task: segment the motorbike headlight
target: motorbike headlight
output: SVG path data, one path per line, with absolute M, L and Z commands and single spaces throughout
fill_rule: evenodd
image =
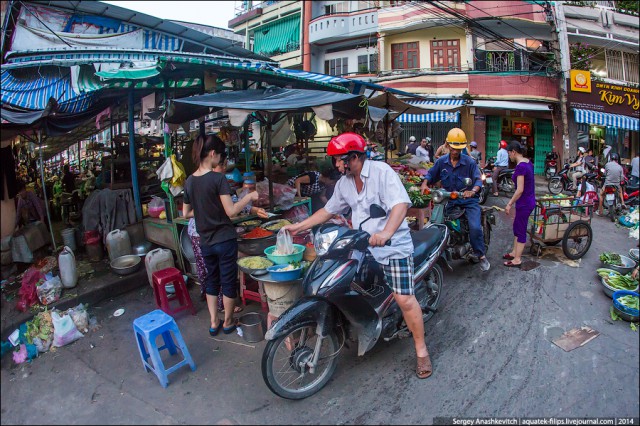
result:
M 481 180 L 484 181 L 486 180 L 486 176 L 483 172 L 481 175 Z
M 441 191 L 437 190 L 432 192 L 432 198 L 435 204 L 436 203 L 440 203 L 443 201 L 444 197 Z
M 603 167 L 602 169 L 601 167 L 600 172 L 604 174 L 605 173 L 605 169 Z
M 326 233 L 317 233 L 314 240 L 314 247 L 318 256 L 321 256 L 327 253 L 328 249 L 337 237 L 338 235 L 338 230 L 336 230 Z

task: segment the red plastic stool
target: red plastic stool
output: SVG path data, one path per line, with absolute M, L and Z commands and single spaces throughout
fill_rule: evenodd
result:
M 248 289 L 246 280 L 247 280 L 245 273 L 243 271 L 239 271 L 240 291 L 240 295 L 244 306 L 246 306 L 248 300 L 259 302 L 263 311 L 268 312 L 268 306 L 266 296 L 264 292 L 263 286 L 262 282 L 258 281 L 257 283 L 258 287 L 258 292 Z
M 157 271 L 152 274 L 153 288 L 157 306 L 164 312 L 169 315 L 173 315 L 187 309 L 191 311 L 192 315 L 196 315 L 196 310 L 192 302 L 181 272 L 175 268 L 171 267 Z M 175 296 L 169 297 L 166 290 L 166 285 L 173 284 L 175 291 Z M 179 306 L 175 308 L 171 308 L 169 302 L 174 300 L 178 302 Z

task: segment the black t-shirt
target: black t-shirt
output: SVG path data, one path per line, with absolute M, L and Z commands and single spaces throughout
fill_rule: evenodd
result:
M 194 215 L 197 233 L 200 235 L 201 243 L 209 246 L 233 239 L 237 238 L 237 234 L 233 225 L 230 219 L 227 215 L 220 200 L 220 195 L 231 195 L 231 189 L 224 174 L 213 172 L 209 172 L 201 176 L 196 176 L 192 175 L 187 178 L 184 188 L 184 203 L 190 204 L 194 211 Z
M 70 173 L 65 173 L 62 179 L 62 184 L 65 192 L 70 193 L 74 191 L 75 189 L 75 177 L 72 173 L 68 172 Z

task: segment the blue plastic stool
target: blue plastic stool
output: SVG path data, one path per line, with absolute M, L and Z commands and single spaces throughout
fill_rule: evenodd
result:
M 189 352 L 175 320 L 169 315 L 158 309 L 151 312 L 138 318 L 133 321 L 133 326 L 141 358 L 145 370 L 154 372 L 158 378 L 162 386 L 166 388 L 169 382 L 167 375 L 185 365 L 189 365 L 192 371 L 196 371 L 196 366 Z M 184 359 L 168 369 L 165 368 L 160 355 L 160 350 L 167 349 L 171 355 L 175 355 L 178 347 L 181 351 Z M 160 334 L 164 341 L 164 345 L 158 349 L 156 343 L 156 339 Z M 172 330 L 177 341 L 177 345 L 173 340 L 171 334 Z M 151 358 L 151 363 L 147 360 Z

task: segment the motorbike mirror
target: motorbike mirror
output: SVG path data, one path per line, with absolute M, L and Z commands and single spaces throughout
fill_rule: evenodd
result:
M 380 206 L 376 204 L 372 204 L 370 207 L 370 217 L 376 219 L 374 218 L 379 218 L 386 217 L 387 215 L 386 211 Z
M 472 184 L 472 180 L 469 178 L 465 178 L 463 181 L 466 187 L 470 187 Z

